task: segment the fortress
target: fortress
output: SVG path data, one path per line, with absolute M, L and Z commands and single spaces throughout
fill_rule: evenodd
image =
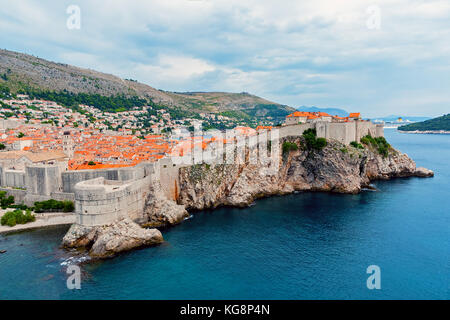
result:
M 92 226 L 110 223 L 122 217 L 128 217 L 137 222 L 144 209 L 146 199 L 152 196 L 152 183 L 160 183 L 161 190 L 165 197 L 176 202 L 180 189 L 178 177 L 180 168 L 200 163 L 214 163 L 223 160 L 223 152 L 229 147 L 219 148 L 214 142 L 208 148 L 197 153 L 195 149 L 187 155 L 183 155 L 183 160 L 187 157 L 189 161 L 180 161 L 180 156 L 165 157 L 155 162 L 142 162 L 134 167 L 88 170 L 68 170 L 67 162 L 57 157 L 51 161 L 31 162 L 23 161 L 22 157 L 16 157 L 21 166 L 10 159 L 0 159 L 0 189 L 15 197 L 16 203 L 23 203 L 31 207 L 36 202 L 50 199 L 61 200 L 70 200 L 75 202 L 76 222 L 81 225 Z M 356 120 L 345 122 L 317 121 L 287 125 L 267 130 L 258 131 L 256 137 L 244 137 L 247 148 L 258 150 L 259 146 L 258 141 L 267 140 L 274 141 L 285 138 L 301 136 L 304 131 L 311 128 L 316 129 L 317 136 L 329 139 L 334 139 L 344 144 L 348 144 L 353 141 L 360 141 L 360 138 L 368 134 L 374 137 L 384 136 L 383 125 L 374 124 L 369 121 Z

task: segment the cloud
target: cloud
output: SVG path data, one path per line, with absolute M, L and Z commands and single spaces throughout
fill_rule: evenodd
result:
M 362 0 L 350 0 L 339 2 L 320 0 L 301 1 L 237 0 L 155 0 L 149 1 L 129 0 L 126 4 L 120 0 L 98 1 L 81 0 L 76 2 L 81 8 L 81 30 L 66 29 L 66 8 L 74 1 L 22 0 L 0 6 L 0 27 L 3 31 L 2 44 L 8 49 L 34 54 L 52 60 L 59 61 L 139 80 L 161 89 L 181 91 L 194 90 L 211 91 L 246 91 L 289 105 L 345 106 L 369 116 L 397 113 L 437 115 L 448 111 L 449 87 L 448 66 L 450 62 L 450 3 L 445 0 L 379 0 L 375 2 Z M 381 25 L 379 29 L 368 29 L 366 23 L 370 15 L 366 9 L 375 4 L 380 8 Z M 413 92 L 417 103 L 404 99 L 405 92 Z
M 171 56 L 161 55 L 156 58 L 155 64 L 146 64 L 138 63 L 133 68 L 134 72 L 140 79 L 151 80 L 160 88 L 167 88 L 171 87 L 174 89 L 181 84 L 182 85 L 193 78 L 198 77 L 206 73 L 216 70 L 214 66 L 203 60 L 189 57 L 179 56 Z

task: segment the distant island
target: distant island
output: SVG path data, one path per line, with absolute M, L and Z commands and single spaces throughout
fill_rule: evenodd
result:
M 421 122 L 414 123 L 402 126 L 397 129 L 400 131 L 411 133 L 435 133 L 450 134 L 450 114 L 435 118 Z

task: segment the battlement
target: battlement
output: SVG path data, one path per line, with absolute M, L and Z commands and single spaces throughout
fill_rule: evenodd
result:
M 288 125 L 284 126 L 279 129 L 280 133 L 280 138 L 291 136 L 300 136 L 306 129 L 316 129 L 317 135 L 318 137 L 322 137 L 326 139 L 333 139 L 347 145 L 353 141 L 360 142 L 361 138 L 369 134 L 374 137 L 384 136 L 384 128 L 382 124 L 375 124 L 369 121 L 359 120 L 344 122 L 330 122 L 322 121 Z
M 121 218 L 126 218 L 137 219 L 142 212 L 145 202 L 145 198 L 149 188 L 150 178 L 126 182 L 114 180 L 108 180 L 103 177 L 97 178 L 80 182 L 75 185 L 75 205 L 76 223 L 86 226 L 90 226 L 101 225 L 111 223 Z
M 348 144 L 353 141 L 360 141 L 361 137 L 369 134 L 374 137 L 384 136 L 383 126 L 368 121 L 356 120 L 348 122 L 332 122 L 320 121 L 289 125 L 267 130 L 258 131 L 253 135 L 228 137 L 225 133 L 223 139 L 218 139 L 212 142 L 204 148 L 194 145 L 190 152 L 178 157 L 174 155 L 166 157 L 152 163 L 141 163 L 133 167 L 87 170 L 69 170 L 65 167 L 57 164 L 42 164 L 32 165 L 26 164 L 22 170 L 16 170 L 8 169 L 0 165 L 0 186 L 11 195 L 14 195 L 18 203 L 22 202 L 28 205 L 33 205 L 35 201 L 41 201 L 50 199 L 67 200 L 74 200 L 78 224 L 89 226 L 108 224 L 124 216 L 138 221 L 142 216 L 146 197 L 151 191 L 151 186 L 152 179 L 158 180 L 161 186 L 161 190 L 168 199 L 177 200 L 180 188 L 179 181 L 179 172 L 180 168 L 201 163 L 238 163 L 242 161 L 251 160 L 265 153 L 273 159 L 280 144 L 271 143 L 270 153 L 267 147 L 269 142 L 279 141 L 285 138 L 301 136 L 305 130 L 315 128 L 318 137 L 336 140 L 344 144 Z

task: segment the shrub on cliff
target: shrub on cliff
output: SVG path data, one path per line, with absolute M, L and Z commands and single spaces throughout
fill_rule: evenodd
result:
M 320 150 L 324 148 L 327 144 L 327 142 L 325 138 L 317 138 L 317 136 L 316 129 L 308 129 L 304 131 L 302 135 L 305 140 L 306 148 L 309 150 Z
M 22 210 L 18 209 L 16 210 L 7 212 L 2 216 L 1 221 L 0 220 L 1 225 L 7 225 L 11 227 L 15 226 L 17 224 L 26 224 L 26 223 L 35 221 L 35 216 L 31 214 L 31 210 L 26 210 L 25 215 Z
M 372 135 L 367 135 L 365 136 L 360 139 L 361 143 L 368 146 L 374 143 L 374 139 L 370 136 Z
M 389 153 L 389 150 L 391 147 L 384 137 L 379 137 L 373 138 L 370 134 L 361 138 L 361 143 L 362 143 L 369 146 L 370 145 L 375 148 L 378 152 L 378 153 L 384 157 L 387 157 Z
M 298 150 L 298 146 L 297 144 L 292 142 L 287 142 L 287 141 L 283 143 L 282 148 L 283 155 L 290 152 L 290 151 L 294 151 Z
M 320 138 L 322 137 L 318 138 L 317 138 L 315 142 L 314 147 L 315 149 L 320 150 L 324 148 L 327 144 L 327 142 L 325 138 Z
M 355 148 L 360 149 L 364 149 L 364 146 L 361 144 L 355 141 L 351 141 L 353 142 L 349 142 L 351 143 L 349 144 Z

